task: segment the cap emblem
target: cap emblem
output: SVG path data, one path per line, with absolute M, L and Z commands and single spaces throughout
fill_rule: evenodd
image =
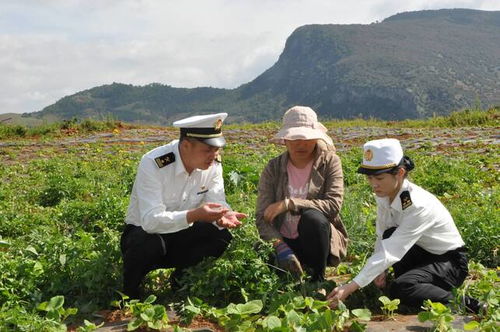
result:
M 364 152 L 364 159 L 367 161 L 371 161 L 373 158 L 373 154 L 372 150 L 369 149 Z
M 223 123 L 222 119 L 219 118 L 214 124 L 214 129 L 218 131 L 219 130 L 221 129 Z

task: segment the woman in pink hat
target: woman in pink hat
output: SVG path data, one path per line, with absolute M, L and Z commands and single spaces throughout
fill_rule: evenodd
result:
M 296 276 L 303 274 L 303 264 L 312 270 L 312 281 L 323 281 L 326 265 L 337 266 L 346 253 L 348 235 L 339 215 L 343 198 L 343 175 L 340 158 L 336 154 L 332 140 L 326 133 L 327 129 L 317 120 L 317 115 L 310 107 L 294 106 L 284 114 L 282 127 L 270 142 L 287 146 L 285 152 L 270 161 L 260 177 L 256 216 L 256 223 L 261 238 L 266 241 L 271 241 L 276 251 L 277 265 Z

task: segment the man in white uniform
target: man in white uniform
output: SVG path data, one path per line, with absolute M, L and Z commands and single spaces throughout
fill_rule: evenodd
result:
M 414 168 L 413 162 L 404 155 L 398 139 L 381 139 L 367 142 L 364 146 L 363 163 L 357 172 L 365 175 L 376 196 L 377 208 L 376 230 L 377 236 L 374 252 L 358 275 L 349 283 L 336 288 L 327 296 L 335 306 L 338 301 L 344 301 L 352 292 L 373 282 L 379 287 L 386 287 L 386 270 L 392 266 L 394 270 L 395 279 L 389 287 L 389 295 L 393 298 L 398 298 L 407 306 L 419 308 L 426 299 L 447 304 L 454 299 L 452 289 L 461 285 L 468 273 L 466 250 L 461 236 L 449 212 L 435 196 L 406 179 L 407 173 Z M 479 304 L 476 299 L 466 298 L 464 303 L 468 309 L 475 312 L 479 311 Z
M 174 126 L 180 127 L 180 139 L 150 151 L 143 156 L 139 165 L 131 196 L 126 218 L 126 226 L 121 238 L 121 248 L 124 266 L 124 293 L 133 298 L 139 298 L 139 285 L 147 273 L 157 268 L 175 268 L 170 280 L 173 288 L 178 287 L 178 281 L 185 269 L 198 263 L 207 256 L 218 257 L 222 255 L 232 238 L 228 228 L 238 227 L 245 215 L 231 210 L 226 202 L 222 172 L 222 167 L 219 161 L 219 153 L 225 142 L 221 129 L 226 113 L 208 115 L 195 116 L 174 122 Z

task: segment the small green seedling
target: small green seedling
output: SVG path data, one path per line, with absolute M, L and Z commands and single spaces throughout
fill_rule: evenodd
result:
M 87 320 L 84 320 L 84 325 L 77 328 L 76 332 L 87 332 L 94 331 L 104 325 L 104 322 L 98 325 Z
M 53 296 L 48 302 L 44 302 L 38 305 L 37 309 L 41 311 L 47 312 L 46 316 L 47 318 L 56 322 L 63 322 L 68 316 L 77 314 L 78 308 L 69 308 L 65 309 L 63 306 L 64 304 L 64 296 Z
M 387 319 L 393 319 L 394 321 L 395 317 L 394 311 L 397 310 L 400 303 L 399 299 L 390 300 L 389 298 L 385 296 L 381 296 L 380 298 L 379 296 L 379 300 L 383 305 L 380 307 Z
M 431 321 L 433 324 L 433 331 L 438 332 L 451 332 L 456 331 L 451 325 L 451 323 L 454 319 L 450 309 L 441 303 L 437 302 L 433 302 L 429 300 L 425 300 L 423 308 L 425 311 L 419 313 L 418 318 L 420 322 Z
M 152 303 L 156 300 L 156 296 L 150 295 L 143 303 L 138 300 L 132 300 L 124 305 L 130 311 L 134 318 L 127 326 L 128 331 L 131 331 L 141 327 L 146 327 L 152 329 L 165 329 L 170 327 L 168 323 L 168 318 L 165 307 L 162 305 L 153 305 Z

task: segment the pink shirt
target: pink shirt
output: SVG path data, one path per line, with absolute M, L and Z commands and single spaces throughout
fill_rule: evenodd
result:
M 309 187 L 309 180 L 313 162 L 308 163 L 305 167 L 301 169 L 296 167 L 289 160 L 287 165 L 288 183 L 288 189 L 291 197 L 305 199 L 307 195 Z M 300 219 L 300 215 L 292 215 L 288 212 L 279 232 L 286 238 L 294 239 L 298 237 L 298 223 Z

